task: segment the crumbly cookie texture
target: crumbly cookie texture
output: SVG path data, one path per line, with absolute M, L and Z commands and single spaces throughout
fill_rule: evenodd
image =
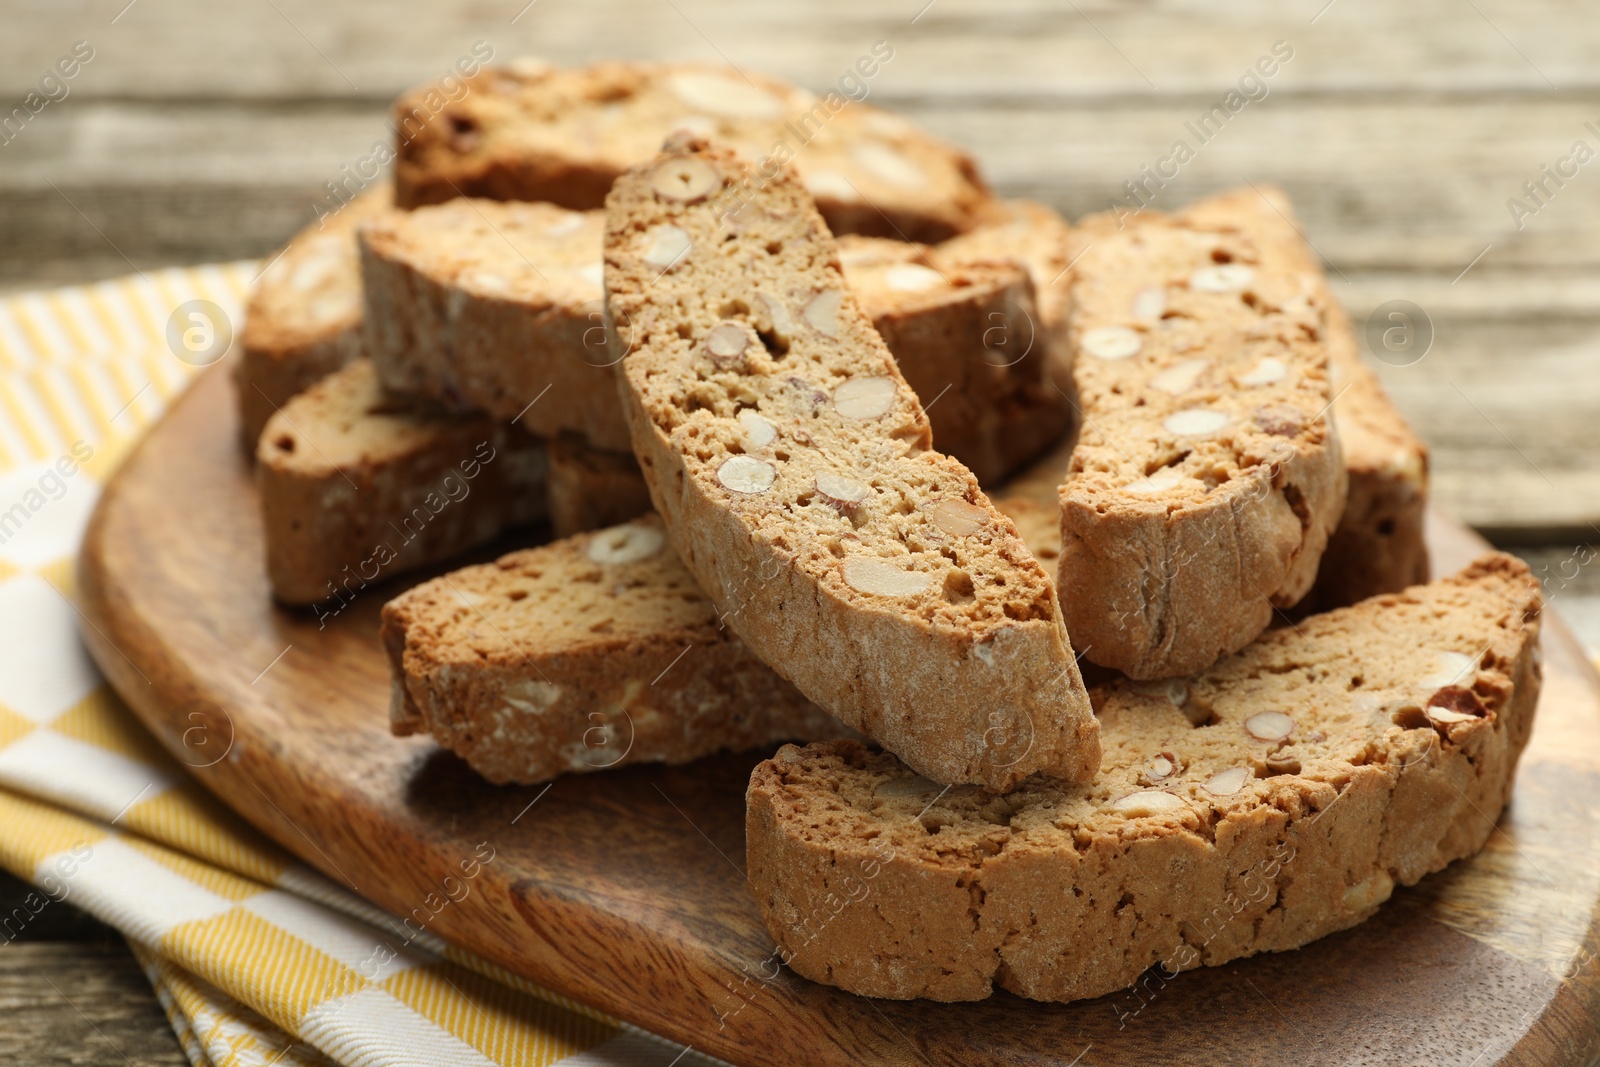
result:
M 361 355 L 362 292 L 356 230 L 362 223 L 390 209 L 393 189 L 385 182 L 358 195 L 338 211 L 299 232 L 264 271 L 250 292 L 239 340 L 241 355 L 233 369 L 243 448 L 253 457 L 260 434 L 270 417 L 292 397 Z
M 296 396 L 269 420 L 257 447 L 257 476 L 265 535 L 267 571 L 276 597 L 287 604 L 325 604 L 331 611 L 370 585 L 491 541 L 506 529 L 544 519 L 546 456 L 543 444 L 514 427 L 480 415 L 453 415 L 385 395 L 369 360 L 357 360 Z
M 578 436 L 569 434 L 550 442 L 548 488 L 549 518 L 553 533 L 559 538 L 618 524 L 649 512 L 652 507 L 648 489 L 637 461 L 631 452 L 619 453 L 596 449 Z
M 395 180 L 398 205 L 409 208 L 466 195 L 496 199 L 548 201 L 576 209 L 599 208 L 614 180 L 630 167 L 653 157 L 666 134 L 684 128 L 734 146 L 751 162 L 773 170 L 793 160 L 834 233 L 858 233 L 932 242 L 969 229 L 991 198 L 969 155 L 924 133 L 903 118 L 831 92 L 821 96 L 760 75 L 712 65 L 609 62 L 563 70 L 534 61 L 487 68 L 449 95 L 431 83 L 398 98 L 392 116 L 399 135 Z
M 951 251 L 952 242 L 932 247 L 894 240 L 846 236 L 837 243 L 845 277 L 919 398 L 926 404 L 936 446 L 971 470 L 984 486 L 998 483 L 1067 435 L 1072 425 L 1073 406 L 1048 375 L 1060 339 L 1045 328 L 1031 275 L 1021 261 L 1022 240 L 995 241 L 989 255 Z
M 392 211 L 364 225 L 360 232 L 362 269 L 366 294 L 365 341 L 385 387 L 395 392 L 433 397 L 454 410 L 481 410 L 503 419 L 515 418 L 532 433 L 545 437 L 576 431 L 598 447 L 626 451 L 630 438 L 616 398 L 615 373 L 605 338 L 601 283 L 601 212 L 573 212 L 548 204 L 459 199 L 410 212 Z
M 504 556 L 494 563 L 468 567 L 416 587 L 384 606 L 382 635 L 393 678 L 392 729 L 398 735 L 427 731 L 493 783 L 538 782 L 569 772 L 587 772 L 639 762 L 683 763 L 720 750 L 769 746 L 785 740 L 852 736 L 851 732 L 774 674 L 718 620 L 717 612 L 668 545 L 660 519 L 652 513 L 625 524 Z
M 734 153 L 691 136 L 673 136 L 656 159 L 629 172 L 614 186 L 607 205 L 606 282 L 613 337 L 628 343 L 621 380 L 636 452 L 675 549 L 744 642 L 818 704 L 884 744 L 929 777 L 1005 790 L 1036 770 L 1075 781 L 1090 777 L 1099 761 L 1097 732 L 1049 578 L 965 468 L 931 448 L 928 418 L 844 281 L 833 243 L 804 186 L 782 171 L 740 206 L 729 199 L 746 174 Z
M 1075 787 L 1037 778 L 999 798 L 968 787 L 944 791 L 891 756 L 848 741 L 785 747 L 753 772 L 747 806 L 748 871 L 756 900 L 782 959 L 804 977 L 867 996 L 955 1001 L 985 998 L 996 987 L 1042 1001 L 1072 1001 L 1124 989 L 1155 964 L 1173 972 L 1297 946 L 1369 918 L 1393 891 L 1480 849 L 1509 797 L 1516 763 L 1531 731 L 1540 684 L 1538 588 L 1523 563 L 1492 553 L 1450 578 L 1307 619 L 1299 629 L 1276 629 L 1192 679 L 1152 684 L 1122 680 L 1093 690 L 1107 755 L 1095 782 Z
M 1250 191 L 1209 200 L 1177 215 L 1146 219 L 1120 230 L 1094 219 L 1079 229 L 1085 247 L 1073 268 L 1071 324 L 1076 379 L 1085 420 L 1060 493 L 1063 547 L 1059 593 L 1069 628 L 1091 661 L 1145 679 L 1189 674 L 1246 645 L 1270 623 L 1275 609 L 1292 606 L 1310 590 L 1325 546 L 1343 511 L 1348 481 L 1328 406 L 1331 400 L 1326 316 L 1330 298 L 1319 268 L 1288 217 Z

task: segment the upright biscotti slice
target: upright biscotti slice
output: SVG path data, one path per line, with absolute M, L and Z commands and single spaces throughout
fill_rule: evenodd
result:
M 595 448 L 576 435 L 564 435 L 550 442 L 548 488 L 550 525 L 556 537 L 565 537 L 622 523 L 651 511 L 651 500 L 637 461 L 631 452 L 615 453 Z
M 1189 674 L 1244 646 L 1267 626 L 1276 608 L 1292 606 L 1310 590 L 1328 538 L 1344 509 L 1346 475 L 1328 407 L 1332 397 L 1325 318 L 1329 298 L 1319 268 L 1288 218 L 1254 195 L 1215 199 L 1192 211 L 1095 232 L 1072 271 L 1073 366 L 1085 420 L 1060 494 L 1063 540 L 1059 590 L 1068 625 L 1090 660 L 1140 679 Z
M 1329 294 L 1317 301 L 1322 308 L 1330 366 L 1330 390 L 1336 399 L 1332 411 L 1349 480 L 1348 499 L 1337 527 L 1331 536 L 1311 593 L 1296 607 L 1300 613 L 1346 605 L 1379 593 L 1395 591 L 1428 579 L 1428 556 L 1423 531 L 1427 492 L 1428 452 L 1386 395 L 1376 375 L 1362 362 L 1360 344 L 1344 307 Z M 1287 193 L 1273 185 L 1258 185 L 1198 200 L 1186 210 L 1190 216 L 1229 225 L 1251 215 L 1289 219 L 1294 215 Z
M 543 437 L 576 431 L 600 448 L 622 451 L 629 447 L 629 435 L 617 400 L 601 305 L 601 213 L 571 211 L 548 204 L 460 199 L 410 212 L 392 211 L 361 229 L 361 259 L 366 295 L 365 340 L 384 386 L 395 392 L 434 397 L 452 409 L 481 410 L 502 419 L 517 419 L 529 431 Z
M 360 194 L 336 212 L 299 232 L 259 277 L 249 296 L 240 340 L 241 356 L 233 369 L 241 427 L 241 443 L 252 456 L 261 432 L 271 415 L 297 393 L 361 355 L 361 280 L 355 232 L 359 225 L 391 208 L 393 192 L 387 181 Z
M 395 177 L 398 204 L 409 208 L 466 195 L 497 199 L 548 201 L 576 209 L 600 208 L 611 185 L 627 168 L 653 157 L 665 135 L 683 127 L 732 145 L 763 170 L 750 174 L 752 189 L 790 160 L 803 176 L 834 233 L 860 233 L 926 241 L 939 240 L 969 228 L 990 198 L 970 156 L 925 134 L 905 119 L 831 91 L 819 96 L 760 75 L 720 66 L 610 62 L 566 70 L 528 63 L 485 69 L 455 93 L 445 94 L 429 83 L 397 99 L 393 116 L 399 138 Z M 894 52 L 882 42 L 863 62 L 873 69 Z
M 1519 561 L 1494 553 L 1450 578 L 1278 628 L 1193 679 L 1155 685 L 1118 681 L 1093 690 L 1106 753 L 1099 778 L 1083 787 L 1033 779 L 1003 798 L 966 787 L 945 791 L 891 757 L 845 741 L 782 749 L 751 776 L 747 812 L 748 871 L 755 897 L 782 960 L 803 976 L 871 997 L 981 1000 L 996 986 L 1032 999 L 1067 1002 L 1129 987 L 1153 964 L 1173 972 L 1297 946 L 1369 918 L 1392 891 L 1481 848 L 1509 797 L 1517 760 L 1531 732 L 1539 689 L 1539 588 Z
M 540 441 L 507 424 L 481 415 L 452 415 L 384 395 L 370 362 L 359 359 L 293 398 L 270 419 L 259 443 L 257 474 L 265 536 L 268 575 L 276 598 L 288 604 L 318 604 L 318 615 L 335 613 L 369 585 L 490 541 L 507 529 L 544 518 L 546 450 Z
M 683 763 L 721 749 L 742 749 L 788 741 L 856 736 L 761 662 L 721 621 L 715 608 L 665 540 L 660 518 L 650 512 L 613 527 L 509 554 L 493 564 L 467 567 L 413 588 L 384 606 L 383 638 L 392 678 L 391 725 L 396 736 L 427 732 L 493 782 L 537 783 L 567 772 L 581 772 L 640 762 Z M 1048 571 L 1053 568 L 1059 534 L 1055 508 L 1008 499 L 1001 504 Z
M 842 737 L 851 732 L 780 679 L 720 622 L 716 610 L 668 546 L 660 519 L 651 513 L 630 523 L 504 556 L 495 563 L 469 567 L 420 585 L 385 605 L 383 635 L 394 683 L 391 726 L 397 735 L 426 731 L 492 782 L 539 782 L 566 772 L 584 772 L 646 761 L 681 763 L 721 750 L 753 748 L 785 740 Z
M 634 449 L 675 548 L 739 637 L 815 702 L 877 739 L 930 777 L 1006 789 L 1035 771 L 1070 779 L 1088 778 L 1099 762 L 1097 735 L 1050 580 L 964 467 L 930 448 L 929 420 L 844 281 L 832 239 L 798 179 L 781 171 L 734 215 L 724 209 L 745 171 L 732 152 L 691 137 L 673 137 L 657 159 L 626 174 L 614 187 L 607 206 L 606 281 L 613 339 L 627 345 L 622 378 Z

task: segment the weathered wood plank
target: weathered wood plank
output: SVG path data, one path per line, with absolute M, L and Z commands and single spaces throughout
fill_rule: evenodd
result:
M 1166 156 L 1180 137 L 1198 152 L 1162 190 L 1149 185 L 1155 208 L 1169 207 L 1244 180 L 1281 182 L 1293 193 L 1310 237 L 1339 272 L 1424 269 L 1454 277 L 1487 247 L 1483 267 L 1563 270 L 1600 263 L 1600 158 L 1539 205 L 1526 198 L 1521 185 L 1561 158 L 1580 137 L 1600 154 L 1600 137 L 1584 128 L 1587 121 L 1600 130 L 1600 104 L 1550 103 L 1534 108 L 1496 101 L 1338 104 L 1270 98 L 1241 112 L 1204 146 L 1186 126 L 1201 110 L 1184 102 L 1117 106 L 913 107 L 907 114 L 974 151 L 999 190 L 1049 201 L 1073 216 L 1106 208 L 1114 197 L 1133 206 L 1123 185 Z M 323 186 L 388 136 L 379 104 L 279 106 L 69 102 L 72 108 L 44 114 L 0 154 L 0 277 L 15 278 L 37 260 L 104 254 L 107 238 L 142 267 L 157 262 L 263 252 L 312 215 L 312 203 L 327 200 Z M 1540 209 L 1517 226 L 1506 204 L 1514 196 Z
M 353 3 L 332 5 L 306 0 L 220 6 L 197 0 L 144 0 L 123 11 L 125 0 L 73 0 L 46 5 L 16 5 L 0 45 L 0 96 L 19 97 L 75 40 L 89 40 L 97 53 L 72 86 L 83 97 L 385 98 L 461 56 L 477 39 L 486 41 L 503 57 L 532 52 L 567 63 L 607 57 L 730 60 L 816 86 L 827 85 L 875 39 L 890 40 L 898 54 L 880 81 L 883 92 L 957 102 L 978 94 L 1039 94 L 1097 100 L 1109 95 L 1219 94 L 1277 39 L 1291 41 L 1297 52 L 1283 82 L 1308 91 L 1528 91 L 1593 89 L 1600 74 L 1591 60 L 1600 29 L 1582 0 L 1481 0 L 1473 7 L 1342 0 L 1324 11 L 1328 0 L 1260 0 L 1222 5 L 1176 0 L 1130 5 L 1101 0 L 1068 6 L 1024 0 L 980 4 L 967 0 L 900 0 L 872 6 L 840 0 L 751 4 L 720 0 L 676 0 L 675 4 L 596 0 L 579 4 L 497 0 L 462 5 Z
M 124 943 L 117 939 L 96 944 L 14 943 L 0 951 L 0 1014 L 6 1021 L 0 1028 L 0 1062 L 51 1067 L 58 1065 L 120 1067 L 183 1067 L 188 1063 L 144 975 Z

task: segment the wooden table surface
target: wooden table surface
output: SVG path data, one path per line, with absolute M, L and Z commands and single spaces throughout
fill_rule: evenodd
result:
M 313 205 L 383 138 L 387 100 L 485 42 L 500 60 L 530 53 L 567 64 L 608 57 L 725 60 L 823 89 L 880 39 L 895 53 L 871 83 L 870 98 L 973 150 L 1000 193 L 1041 198 L 1072 216 L 1103 208 L 1182 139 L 1198 144 L 1188 128 L 1280 41 L 1293 55 L 1155 196 L 1159 209 L 1247 180 L 1284 184 L 1359 327 L 1389 301 L 1408 301 L 1426 346 L 1374 365 L 1434 451 L 1434 493 L 1441 505 L 1532 560 L 1553 602 L 1592 647 L 1600 646 L 1600 571 L 1589 543 L 1600 542 L 1600 71 L 1600 19 L 1580 0 L 1271 0 L 1030 3 L 1026 0 L 929 0 L 718 3 L 696 0 L 488 0 L 439 4 L 271 0 L 225 5 L 189 0 L 3 0 L 0 20 L 0 118 L 81 40 L 93 56 L 32 120 L 0 133 L 0 292 L 85 281 L 163 266 L 263 255 L 313 218 Z M 184 1061 L 131 956 L 104 928 L 66 909 L 0 948 L 0 1061 L 37 1063 L 178 1064 Z M 0 880 L 0 915 L 22 898 L 18 884 Z

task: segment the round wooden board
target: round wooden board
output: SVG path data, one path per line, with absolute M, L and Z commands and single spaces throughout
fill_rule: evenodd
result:
M 234 733 L 229 758 L 194 772 L 219 797 L 307 862 L 396 914 L 411 914 L 484 841 L 496 851 L 467 898 L 430 920 L 433 932 L 558 992 L 738 1064 L 1136 1064 L 1590 1064 L 1600 1050 L 1597 907 L 1600 887 L 1600 681 L 1559 619 L 1547 620 L 1545 694 L 1513 802 L 1483 853 L 1396 895 L 1371 922 L 1302 949 L 1183 974 L 1139 991 L 1070 1005 L 1041 1005 L 1003 994 L 969 1005 L 876 1001 L 852 996 L 762 967 L 772 948 L 743 879 L 743 791 L 758 754 L 729 755 L 678 768 L 639 768 L 560 779 L 548 788 L 493 788 L 426 738 L 394 739 L 387 730 L 388 676 L 376 636 L 379 607 L 394 588 L 369 588 L 327 625 L 269 603 L 253 479 L 236 446 L 232 398 L 220 369 L 204 375 L 139 446 L 101 497 L 80 561 L 86 639 L 99 664 L 156 737 L 189 765 L 199 762 L 183 741 L 199 709 Z M 1461 527 L 1440 520 L 1430 534 L 1438 568 L 1452 571 L 1483 546 Z

